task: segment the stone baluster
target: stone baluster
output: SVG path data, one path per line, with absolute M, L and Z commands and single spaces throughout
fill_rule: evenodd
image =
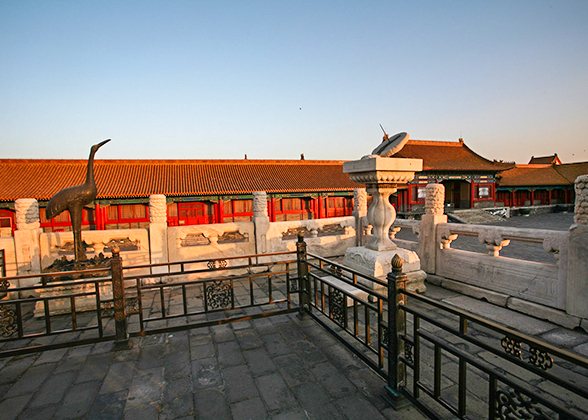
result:
M 499 253 L 502 248 L 510 244 L 510 240 L 505 240 L 499 233 L 492 231 L 483 231 L 478 234 L 478 239 L 480 243 L 485 245 L 489 252 L 489 254 L 495 257 L 499 257 Z
M 444 215 L 444 209 L 445 187 L 441 184 L 427 184 L 425 191 L 426 198 L 425 199 L 425 214 L 436 215 Z
M 36 199 L 28 199 L 18 199 L 15 201 L 16 219 L 17 230 L 31 230 L 40 228 L 40 223 L 39 208 L 38 203 Z
M 393 250 L 398 247 L 390 240 L 389 231 L 396 218 L 396 212 L 394 208 L 390 203 L 389 197 L 398 190 L 395 186 L 384 184 L 368 184 L 366 191 L 372 195 L 373 201 L 367 212 L 368 222 L 372 227 L 372 233 L 373 237 L 366 243 L 366 248 L 378 251 Z
M 440 249 L 444 250 L 447 249 L 451 249 L 451 242 L 457 239 L 458 238 L 458 234 L 451 233 L 450 229 L 446 226 L 444 227 L 439 229 L 439 233 L 438 233 L 440 240 Z
M 574 211 L 574 222 L 578 225 L 588 226 L 588 175 L 582 175 L 577 178 L 575 182 L 575 193 L 576 197 Z
M 398 226 L 393 226 L 395 227 L 391 227 L 390 232 L 390 239 L 395 239 L 396 236 L 398 232 L 400 232 L 402 228 Z
M 559 261 L 560 255 L 561 245 L 562 245 L 559 237 L 552 237 L 548 238 L 545 238 L 542 245 L 545 252 L 551 253 L 553 254 L 555 259 Z
M 149 196 L 149 213 L 150 223 L 167 223 L 167 209 L 166 196 L 161 194 L 155 194 Z

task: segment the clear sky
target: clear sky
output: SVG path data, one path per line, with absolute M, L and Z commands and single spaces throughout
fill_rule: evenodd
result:
M 381 123 L 390 134 L 406 130 L 412 139 L 456 141 L 461 135 L 468 146 L 486 158 L 527 163 L 530 157 L 557 153 L 563 162 L 588 161 L 588 0 L 518 1 L 249 1 L 28 1 L 0 0 L 0 158 L 86 158 L 91 145 L 109 137 L 114 140 L 99 151 L 97 158 L 241 159 L 246 153 L 250 159 L 298 159 L 303 152 L 307 159 L 359 159 L 381 143 Z

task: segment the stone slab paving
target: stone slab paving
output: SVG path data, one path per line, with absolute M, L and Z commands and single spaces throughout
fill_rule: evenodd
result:
M 311 319 L 300 320 L 294 315 L 282 315 L 274 317 L 131 339 L 133 346 L 130 350 L 113 351 L 111 342 L 50 351 L 0 360 L 0 419 L 71 419 L 75 418 L 118 419 L 324 419 L 424 419 L 413 406 L 396 412 L 383 400 L 385 382 Z
M 0 359 L 0 419 L 52 419 L 75 418 L 118 419 L 286 419 L 423 419 L 423 415 L 412 406 L 396 412 L 383 400 L 385 382 L 310 318 L 302 320 L 291 314 L 131 339 L 132 349 L 113 352 L 112 343 L 102 343 L 74 348 L 53 350 L 24 356 Z M 581 355 L 588 353 L 588 334 L 570 330 L 434 286 L 429 284 L 427 296 L 458 306 Z M 487 400 L 476 391 L 487 388 L 487 377 L 474 369 L 468 369 L 468 390 L 472 418 L 485 418 Z M 442 393 L 449 398 L 456 393 L 457 365 L 453 359 L 444 355 L 443 362 Z M 588 412 L 588 408 L 577 407 L 577 401 L 544 383 L 537 385 L 547 395 L 553 395 L 580 413 Z M 584 385 L 588 384 L 587 373 L 579 369 L 570 369 L 569 379 Z M 477 358 L 502 366 L 499 358 L 486 351 L 473 351 Z M 508 371 L 522 380 L 534 380 L 523 369 Z M 423 364 L 422 379 L 433 378 L 433 368 Z M 466 343 L 433 329 L 436 334 L 461 346 Z M 422 355 L 432 357 L 432 348 L 421 346 Z

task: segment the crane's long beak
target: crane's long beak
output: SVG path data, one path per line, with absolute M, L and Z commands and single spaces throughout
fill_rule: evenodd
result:
M 110 139 L 106 139 L 108 140 L 105 140 L 96 145 L 97 147 L 98 148 L 99 148 L 110 141 L 112 140 Z

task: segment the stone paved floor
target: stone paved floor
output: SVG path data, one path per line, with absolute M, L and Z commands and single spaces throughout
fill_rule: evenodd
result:
M 131 350 L 113 351 L 111 342 L 50 351 L 0 360 L 0 419 L 47 419 L 78 418 L 109 419 L 266 419 L 419 419 L 424 417 L 412 406 L 396 413 L 383 399 L 383 381 L 311 319 L 299 320 L 294 314 L 131 339 L 133 346 Z
M 384 382 L 355 356 L 311 319 L 301 320 L 291 314 L 131 339 L 133 346 L 130 350 L 113 351 L 111 343 L 102 343 L 9 358 L 0 359 L 0 419 L 39 419 L 86 418 L 109 419 L 263 419 L 418 419 L 425 418 L 412 406 L 396 412 L 384 401 Z M 463 307 L 487 318 L 581 355 L 588 356 L 588 333 L 570 330 L 440 288 L 429 285 L 427 296 Z M 473 381 L 468 391 L 471 395 L 472 419 L 485 413 L 484 397 L 474 397 L 485 387 L 484 376 L 472 370 L 467 376 Z M 588 406 L 533 379 L 544 392 L 588 417 Z M 455 392 L 456 362 L 444 356 L 442 384 L 443 394 Z M 573 367 L 566 376 L 588 389 L 588 372 Z M 489 352 L 469 348 L 481 360 L 497 361 Z M 432 379 L 432 369 L 426 365 L 422 369 L 424 379 Z M 423 344 L 423 354 L 432 355 L 430 346 Z M 515 376 L 530 379 L 524 372 L 512 372 Z M 432 329 L 439 336 L 444 336 L 444 332 Z

